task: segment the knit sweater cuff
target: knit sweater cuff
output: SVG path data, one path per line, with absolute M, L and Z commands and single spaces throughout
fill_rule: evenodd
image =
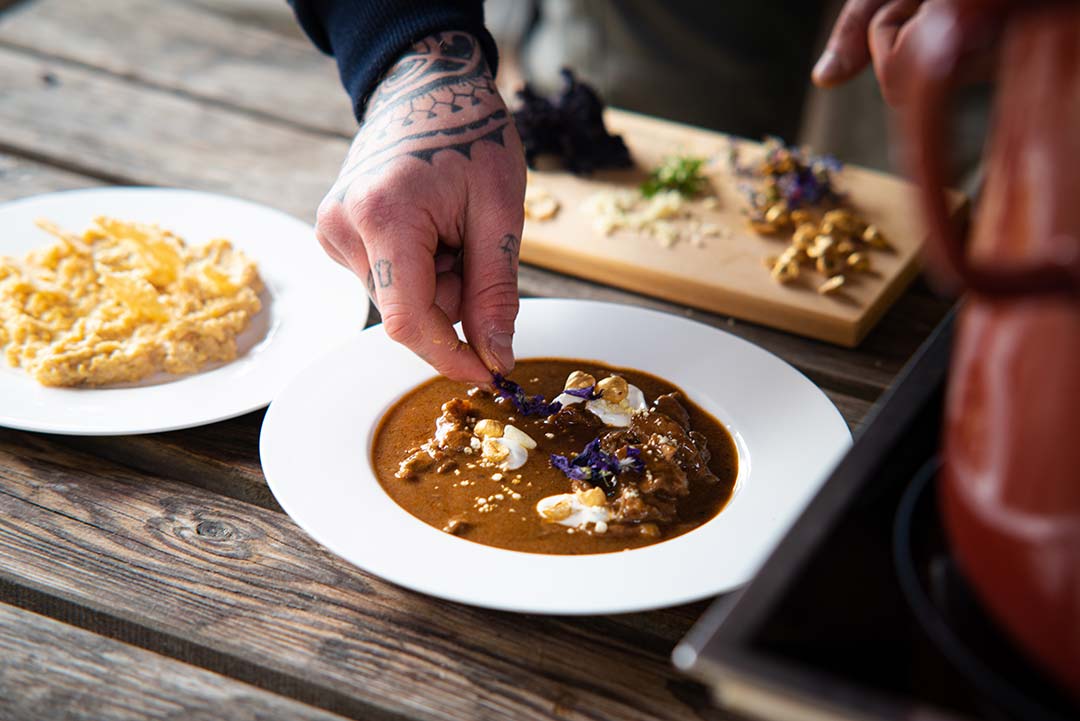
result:
M 358 120 L 362 119 L 367 99 L 390 66 L 414 43 L 437 32 L 455 30 L 469 33 L 477 39 L 493 75 L 496 71 L 498 59 L 495 42 L 484 26 L 482 2 L 478 0 L 443 0 L 439 2 L 409 2 L 405 0 L 290 0 L 301 26 L 314 43 L 325 52 L 335 57 L 343 85 L 352 99 L 354 112 Z

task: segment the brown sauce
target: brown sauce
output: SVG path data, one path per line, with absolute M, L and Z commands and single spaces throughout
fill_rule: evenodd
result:
M 685 432 L 653 433 L 648 444 L 639 444 L 644 462 L 617 477 L 614 490 L 604 483 L 610 508 L 626 509 L 630 500 L 638 510 L 624 513 L 602 527 L 569 528 L 542 518 L 536 504 L 545 497 L 592 489 L 592 482 L 571 479 L 550 464 L 551 453 L 573 458 L 594 438 L 615 431 L 605 443 L 616 454 L 625 454 L 625 437 L 635 438 L 604 426 L 580 404 L 563 415 L 576 413 L 593 423 L 563 423 L 554 417 L 522 415 L 511 403 L 495 395 L 443 378 L 432 379 L 409 392 L 386 413 L 376 432 L 371 458 L 380 484 L 395 502 L 425 523 L 474 542 L 519 551 L 552 554 L 596 554 L 638 548 L 679 536 L 711 520 L 730 499 L 739 466 L 734 442 L 722 424 L 690 400 L 673 384 L 647 373 L 583 360 L 559 359 L 520 360 L 510 379 L 520 384 L 528 394 L 552 400 L 562 392 L 569 373 L 581 370 L 599 379 L 615 374 L 641 389 L 651 410 L 634 417 L 639 439 L 644 438 L 642 428 L 671 427 L 670 418 L 652 404 L 660 396 L 675 393 L 684 415 Z M 465 447 L 478 419 L 493 419 L 521 430 L 536 442 L 524 465 L 513 471 L 486 465 L 478 449 Z M 468 414 L 457 447 L 443 435 L 443 450 L 422 452 L 433 447 L 436 422 L 448 401 L 455 412 Z M 668 443 L 674 435 L 687 441 L 676 457 L 700 460 L 683 463 L 687 471 L 675 469 L 669 485 L 662 485 L 665 460 L 653 448 L 666 452 L 671 466 L 671 450 L 655 445 L 657 437 Z M 674 417 L 682 414 L 668 402 L 660 404 Z M 639 490 L 651 505 L 638 504 Z

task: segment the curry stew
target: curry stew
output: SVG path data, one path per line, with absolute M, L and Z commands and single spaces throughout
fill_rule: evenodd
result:
M 731 497 L 738 466 L 736 447 L 726 428 L 669 382 L 641 371 L 610 367 L 594 361 L 559 359 L 520 360 L 511 379 L 497 378 L 493 392 L 438 377 L 408 393 L 386 413 L 376 432 L 371 456 L 378 480 L 390 497 L 412 515 L 441 530 L 478 543 L 519 551 L 552 554 L 590 554 L 620 551 L 649 545 L 684 534 L 712 519 Z

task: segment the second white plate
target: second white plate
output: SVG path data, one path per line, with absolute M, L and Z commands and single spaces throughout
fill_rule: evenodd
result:
M 850 444 L 848 426 L 828 398 L 799 372 L 770 353 L 720 330 L 666 314 L 613 304 L 566 300 L 525 300 L 518 320 L 515 350 L 519 357 L 567 357 L 592 359 L 651 372 L 679 385 L 692 399 L 728 426 L 740 452 L 740 470 L 733 499 L 716 518 L 688 534 L 658 544 L 621 553 L 580 556 L 527 554 L 484 546 L 441 532 L 410 515 L 385 494 L 374 475 L 369 456 L 374 432 L 381 415 L 403 394 L 433 375 L 430 368 L 375 327 L 308 367 L 275 399 L 265 417 L 260 442 L 261 461 L 269 486 L 283 509 L 311 536 L 360 568 L 403 586 L 436 596 L 478 606 L 530 613 L 587 614 L 630 612 L 684 603 L 728 591 L 747 581 L 824 481 L 826 475 Z
M 44 388 L 24 371 L 0 362 L 0 426 L 71 435 L 114 435 L 156 432 L 200 425 L 240 415 L 267 405 L 296 372 L 350 337 L 358 337 L 367 319 L 369 301 L 360 281 L 324 255 L 310 226 L 282 212 L 240 199 L 193 191 L 156 188 L 102 188 L 55 193 L 11 202 L 0 207 L 0 254 L 18 256 L 54 241 L 33 224 L 38 217 L 50 220 L 67 230 L 80 234 L 96 215 L 156 224 L 197 245 L 216 237 L 227 238 L 254 260 L 265 283 L 264 306 L 239 340 L 243 352 L 237 360 L 193 375 L 158 377 L 124 387 L 94 388 Z

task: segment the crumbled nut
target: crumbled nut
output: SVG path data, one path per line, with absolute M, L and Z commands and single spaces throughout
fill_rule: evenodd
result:
M 891 245 L 881 232 L 877 226 L 871 224 L 867 226 L 863 232 L 862 237 L 864 242 L 873 247 L 880 249 L 891 249 Z
M 833 236 L 825 234 L 820 234 L 815 237 L 813 244 L 806 250 L 807 256 L 811 258 L 819 258 L 823 256 L 834 246 L 836 242 Z
M 534 439 L 513 425 L 509 425 L 504 428 L 502 437 L 509 442 L 515 443 L 529 450 L 535 449 L 537 445 Z
M 806 251 L 793 246 L 790 246 L 781 253 L 777 262 L 786 263 L 792 262 L 797 263 L 804 261 L 808 258 Z
M 823 223 L 830 223 L 844 233 L 852 234 L 858 231 L 859 222 L 849 210 L 841 209 L 835 209 L 825 213 L 823 217 Z
M 835 255 L 831 254 L 825 254 L 817 258 L 816 265 L 816 270 L 826 276 L 833 276 L 842 271 L 843 267 L 843 261 Z
M 600 393 L 603 400 L 613 403 L 619 403 L 626 399 L 628 392 L 628 383 L 622 376 L 610 376 L 597 383 L 597 389 Z
M 594 533 L 599 534 L 604 534 L 608 529 L 608 524 L 603 521 L 599 521 L 594 524 Z
M 816 225 L 811 223 L 804 223 L 797 227 L 792 237 L 792 243 L 796 246 L 804 249 L 809 247 L 818 233 L 818 229 Z
M 639 532 L 644 536 L 652 538 L 656 538 L 660 536 L 660 530 L 656 523 L 644 523 L 639 526 Z
M 592 507 L 601 506 L 606 504 L 606 497 L 603 491 L 599 488 L 594 487 L 586 491 L 579 493 L 579 499 L 584 505 Z
M 763 263 L 765 267 L 771 270 L 774 268 L 778 261 L 778 257 L 774 255 L 762 257 Z
M 818 292 L 824 295 L 836 292 L 845 284 L 845 277 L 842 275 L 836 275 L 829 278 L 818 287 Z
M 454 535 L 460 535 L 469 529 L 469 524 L 463 520 L 454 518 L 455 519 L 450 519 L 442 529 L 445 532 Z
M 765 222 L 779 228 L 788 225 L 790 221 L 788 209 L 786 204 L 781 202 L 773 205 L 765 212 Z
M 871 268 L 869 256 L 859 252 L 854 252 L 847 257 L 846 262 L 848 267 L 857 272 L 866 272 Z
M 596 384 L 595 378 L 589 374 L 579 370 L 574 370 L 568 377 L 564 385 L 564 389 L 573 390 L 586 388 Z
M 502 473 L 495 472 L 497 473 L 492 474 L 491 479 L 495 481 L 500 481 L 504 478 Z
M 797 227 L 808 224 L 813 225 L 814 223 L 814 214 L 808 210 L 802 209 L 795 209 L 790 214 L 791 223 Z
M 482 419 L 475 424 L 474 431 L 475 435 L 484 438 L 495 438 L 502 437 L 504 433 L 504 428 L 502 422 L 492 419 Z
M 775 280 L 781 283 L 786 283 L 797 279 L 799 275 L 799 267 L 798 263 L 791 261 L 778 261 L 772 270 L 771 277 Z
M 499 463 L 506 459 L 511 451 L 502 444 L 491 438 L 486 438 L 482 445 L 483 455 L 485 459 L 493 463 Z
M 572 507 L 570 501 L 564 499 L 547 507 L 540 512 L 543 517 L 551 521 L 559 521 L 564 520 L 570 516 L 572 512 Z

